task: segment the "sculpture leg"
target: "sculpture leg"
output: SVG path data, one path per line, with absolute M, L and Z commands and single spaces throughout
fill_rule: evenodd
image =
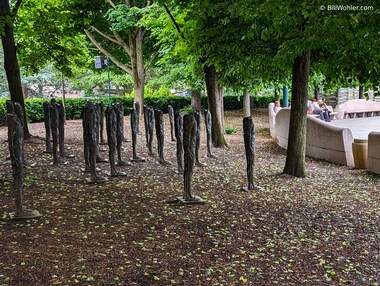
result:
M 132 141 L 132 149 L 133 155 L 130 161 L 135 162 L 145 162 L 145 158 L 139 157 L 137 154 L 136 146 L 137 142 L 138 124 L 139 117 L 137 112 L 138 110 L 131 109 L 131 113 L 130 118 L 131 123 Z
M 51 107 L 51 125 L 52 129 L 53 149 L 53 165 L 55 166 L 59 164 L 60 162 L 59 158 L 58 157 L 58 120 L 56 104 L 52 102 Z
M 51 122 L 50 115 L 50 106 L 48 102 L 44 102 L 43 106 L 44 110 L 44 117 L 45 135 L 45 142 L 46 150 L 43 152 L 48 153 L 52 153 L 52 148 L 50 139 L 51 137 L 51 125 L 50 120 Z

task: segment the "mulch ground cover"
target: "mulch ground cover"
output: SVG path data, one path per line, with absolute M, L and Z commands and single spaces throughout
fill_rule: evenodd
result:
M 39 210 L 44 217 L 37 220 L 17 221 L 10 220 L 8 213 L 14 210 L 10 161 L 4 160 L 8 155 L 5 126 L 0 128 L 0 217 L 0 285 L 374 285 L 380 285 L 380 177 L 366 172 L 313 159 L 307 158 L 307 178 L 297 178 L 282 174 L 287 154 L 269 137 L 267 110 L 255 110 L 253 115 L 256 126 L 256 165 L 255 183 L 262 187 L 263 191 L 239 192 L 239 188 L 247 185 L 245 171 L 246 165 L 243 140 L 241 111 L 226 112 L 225 125 L 237 128 L 237 134 L 226 135 L 230 149 L 212 149 L 218 159 L 205 158 L 206 150 L 204 128 L 203 124 L 201 150 L 202 160 L 208 166 L 194 168 L 193 193 L 207 201 L 202 205 L 179 205 L 174 199 L 182 194 L 183 186 L 182 176 L 176 173 L 175 142 L 170 142 L 169 125 L 165 114 L 165 156 L 173 165 L 163 167 L 157 163 L 157 157 L 149 157 L 145 146 L 144 129 L 141 121 L 142 133 L 139 137 L 138 152 L 148 161 L 119 168 L 127 173 L 127 177 L 109 178 L 105 184 L 88 184 L 84 181 L 89 175 L 79 171 L 84 166 L 81 121 L 68 121 L 66 125 L 67 152 L 76 155 L 56 167 L 52 165 L 51 155 L 43 153 L 45 148 L 42 140 L 34 139 L 26 143 L 26 158 L 28 162 L 25 181 L 25 206 Z M 30 124 L 31 134 L 44 137 L 43 123 Z M 125 142 L 123 154 L 125 159 L 131 158 L 131 143 Z M 98 165 L 103 175 L 109 172 L 109 163 Z M 129 131 L 129 117 L 125 117 L 126 131 Z

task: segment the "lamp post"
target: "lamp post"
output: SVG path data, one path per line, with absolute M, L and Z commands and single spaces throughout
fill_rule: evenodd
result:
M 108 58 L 105 58 L 105 59 L 101 56 L 95 56 L 95 69 L 102 69 L 105 67 L 107 67 L 108 83 L 108 106 L 111 106 L 111 101 L 110 96 L 111 98 L 110 91 L 111 87 L 110 82 L 110 63 Z

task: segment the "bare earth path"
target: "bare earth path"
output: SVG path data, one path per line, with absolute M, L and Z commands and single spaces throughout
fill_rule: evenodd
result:
M 238 187 L 246 185 L 241 111 L 226 112 L 226 125 L 237 127 L 238 131 L 236 135 L 227 135 L 231 149 L 213 149 L 218 159 L 203 159 L 207 167 L 194 169 L 193 193 L 207 200 L 205 205 L 182 206 L 171 202 L 182 193 L 182 177 L 175 173 L 175 144 L 169 142 L 169 125 L 166 121 L 166 158 L 174 164 L 166 168 L 156 164 L 157 158 L 148 158 L 143 135 L 139 137 L 138 152 L 149 161 L 122 168 L 128 175 L 123 178 L 113 178 L 104 184 L 92 185 L 84 183 L 86 176 L 79 170 L 83 166 L 81 121 L 69 121 L 66 126 L 67 151 L 77 156 L 73 159 L 66 159 L 67 164 L 53 167 L 50 155 L 43 153 L 43 140 L 34 140 L 26 145 L 27 160 L 36 166 L 26 168 L 25 193 L 25 205 L 39 210 L 43 215 L 42 219 L 30 221 L 11 221 L 7 215 L 13 208 L 10 162 L 5 160 L 7 154 L 6 127 L 0 127 L 0 279 L 0 285 L 228 285 L 380 285 L 380 177 L 366 172 L 307 158 L 307 179 L 295 178 L 281 174 L 285 160 L 285 151 L 279 148 L 269 136 L 266 110 L 254 112 L 257 135 L 256 184 L 264 188 L 263 192 L 237 192 Z M 32 134 L 44 137 L 44 131 L 42 123 L 30 124 Z M 124 143 L 124 158 L 131 157 L 131 143 Z M 102 174 L 109 172 L 109 164 L 100 164 Z M 207 154 L 203 137 L 201 155 Z M 126 129 L 129 130 L 129 117 L 125 117 Z

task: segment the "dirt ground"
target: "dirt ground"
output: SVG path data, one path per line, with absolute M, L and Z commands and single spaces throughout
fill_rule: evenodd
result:
M 296 178 L 282 174 L 287 154 L 269 137 L 268 118 L 265 110 L 256 110 L 253 115 L 256 126 L 256 164 L 255 183 L 262 187 L 264 191 L 239 192 L 239 188 L 246 185 L 246 166 L 242 132 L 242 111 L 226 112 L 225 124 L 236 128 L 238 133 L 226 136 L 230 149 L 212 149 L 217 159 L 205 158 L 206 150 L 203 126 L 201 152 L 202 160 L 208 166 L 194 169 L 193 192 L 207 202 L 202 205 L 180 205 L 174 201 L 183 192 L 183 176 L 176 174 L 175 142 L 170 142 L 169 125 L 165 114 L 165 156 L 173 165 L 164 167 L 157 163 L 157 157 L 148 157 L 142 122 L 138 145 L 138 154 L 147 158 L 146 162 L 119 169 L 127 173 L 127 177 L 109 178 L 105 184 L 89 184 L 84 181 L 89 176 L 79 170 L 84 166 L 81 121 L 68 121 L 66 127 L 66 152 L 76 156 L 55 167 L 51 166 L 52 156 L 44 153 L 44 142 L 38 138 L 26 143 L 26 151 L 25 206 L 39 210 L 43 217 L 37 220 L 10 221 L 8 213 L 14 210 L 11 167 L 7 158 L 6 127 L 0 127 L 0 210 L 0 285 L 248 285 L 380 285 L 380 177 L 366 172 L 313 159 L 307 158 L 307 178 Z M 29 124 L 32 135 L 44 137 L 43 123 Z M 131 142 L 124 144 L 123 157 L 131 158 Z M 109 163 L 98 165 L 104 177 L 109 171 Z M 129 139 L 129 117 L 125 117 L 126 131 Z M 102 156 L 107 157 L 106 145 Z

